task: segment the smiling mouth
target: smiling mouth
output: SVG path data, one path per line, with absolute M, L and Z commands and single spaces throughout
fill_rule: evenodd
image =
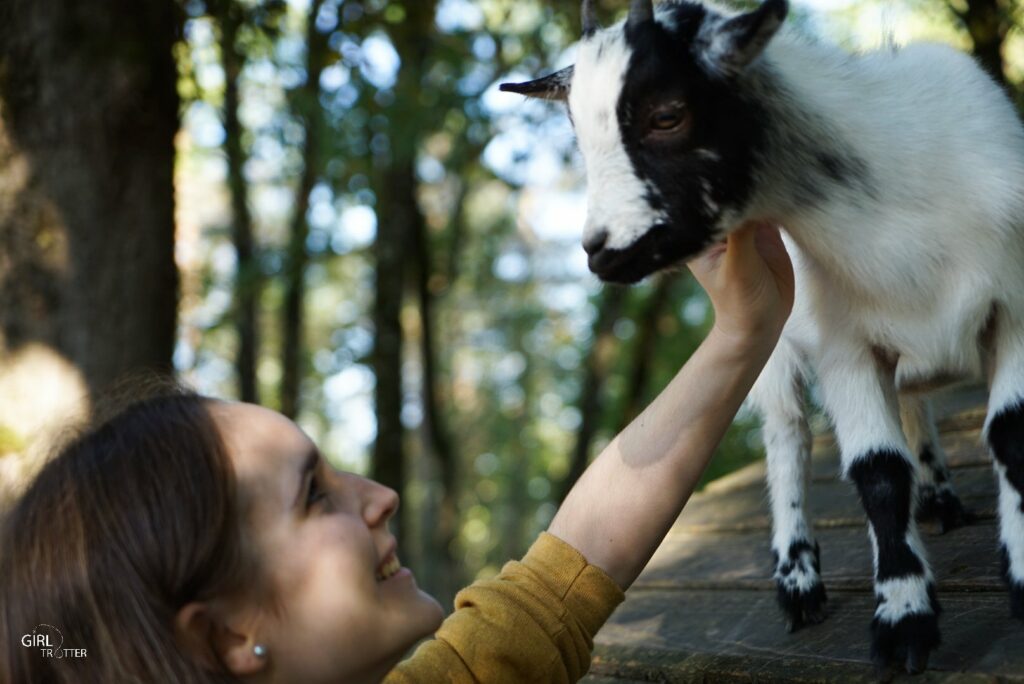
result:
M 376 579 L 380 582 L 387 580 L 398 572 L 402 567 L 397 555 L 392 554 L 377 570 L 376 575 Z

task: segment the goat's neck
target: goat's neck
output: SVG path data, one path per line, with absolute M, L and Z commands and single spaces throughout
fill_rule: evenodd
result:
M 844 137 L 842 122 L 833 119 L 827 107 L 813 99 L 814 85 L 805 82 L 818 76 L 821 87 L 827 87 L 828 71 L 849 57 L 835 49 L 824 46 L 788 42 L 757 65 L 747 82 L 748 94 L 764 111 L 766 131 L 763 153 L 755 171 L 755 188 L 744 218 L 766 219 L 783 225 L 806 255 L 833 270 L 843 270 L 847 261 L 835 245 L 847 241 L 854 226 L 841 226 L 831 219 L 837 205 L 861 198 L 869 206 L 877 190 L 872 185 L 870 165 Z

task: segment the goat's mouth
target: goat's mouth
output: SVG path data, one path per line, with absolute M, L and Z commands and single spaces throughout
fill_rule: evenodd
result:
M 669 224 L 658 224 L 624 249 L 605 248 L 590 255 L 588 259 L 588 265 L 591 271 L 603 281 L 621 284 L 633 284 L 658 271 L 674 266 L 680 262 L 698 254 L 707 244 L 707 240 L 692 237 L 673 229 Z

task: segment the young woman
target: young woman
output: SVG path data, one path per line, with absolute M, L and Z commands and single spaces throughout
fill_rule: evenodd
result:
M 593 637 L 655 550 L 687 500 L 720 439 L 771 352 L 792 305 L 794 274 L 776 230 L 748 225 L 689 267 L 711 297 L 717 319 L 707 338 L 661 395 L 600 454 L 569 494 L 549 527 L 521 561 L 508 563 L 498 577 L 464 589 L 447 621 L 436 601 L 419 590 L 409 570 L 401 567 L 387 523 L 399 504 L 396 493 L 369 480 L 330 468 L 301 430 L 283 416 L 257 406 L 224 402 L 177 391 L 140 401 L 68 445 L 44 469 L 5 520 L 0 539 L 0 682 L 27 682 L 572 682 L 586 674 Z M 433 634 L 407 661 L 399 662 L 415 642 Z M 48 652 L 29 637 L 47 633 Z

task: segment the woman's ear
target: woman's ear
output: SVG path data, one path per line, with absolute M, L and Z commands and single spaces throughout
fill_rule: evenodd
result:
M 266 652 L 257 655 L 254 635 L 247 629 L 233 628 L 205 602 L 191 602 L 180 609 L 175 617 L 175 635 L 179 646 L 187 656 L 206 669 L 213 671 L 226 670 L 237 677 L 254 674 L 264 669 L 267 664 Z

